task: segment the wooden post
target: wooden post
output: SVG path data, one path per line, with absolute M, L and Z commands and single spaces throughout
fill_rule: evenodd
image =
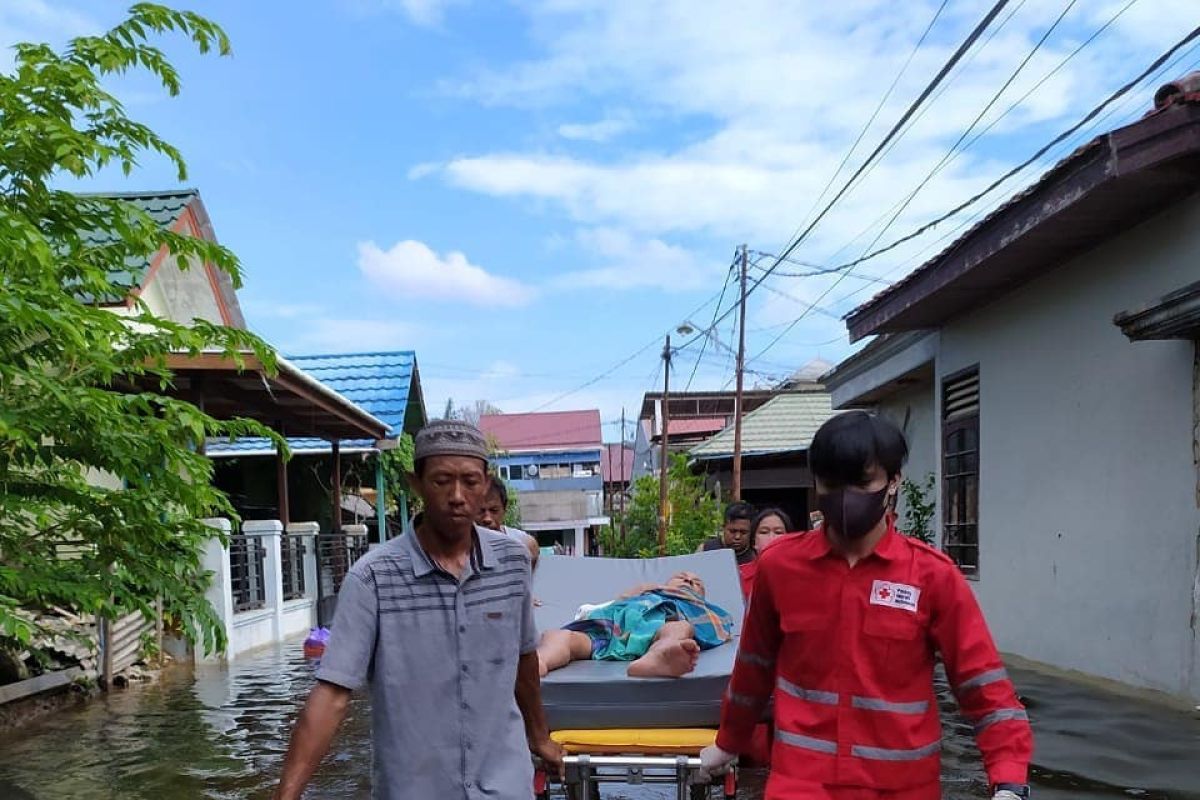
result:
M 332 459 L 331 472 L 331 497 L 333 514 L 331 526 L 332 533 L 341 533 L 342 498 L 340 452 L 340 440 L 334 439 L 332 443 L 331 455 Z
M 277 500 L 279 519 L 285 528 L 290 522 L 290 503 L 287 464 L 281 451 L 277 447 L 276 456 Z M 281 434 L 283 431 L 283 425 L 280 421 L 277 425 L 277 429 Z
M 620 533 L 622 542 L 625 541 L 627 532 L 625 515 L 626 505 L 626 494 L 628 490 L 628 485 L 625 480 L 624 472 L 625 460 L 625 410 L 623 406 L 622 411 L 620 445 L 620 451 L 621 455 L 620 464 L 620 470 L 618 483 L 620 502 Z
M 742 431 L 746 320 L 746 300 L 748 261 L 747 245 L 743 244 L 741 249 L 740 284 L 739 341 L 736 372 L 735 411 L 732 474 L 732 499 L 735 503 L 742 499 Z
M 662 401 L 662 425 L 660 455 L 660 503 L 658 524 L 658 552 L 660 557 L 666 556 L 666 546 L 668 519 L 668 476 L 670 460 L 669 453 L 669 379 L 671 356 L 670 336 L 667 334 L 662 357 L 664 361 L 664 385 Z
M 386 480 L 382 461 L 384 456 L 383 451 L 376 451 L 376 514 L 378 543 L 382 544 L 387 541 L 386 502 Z

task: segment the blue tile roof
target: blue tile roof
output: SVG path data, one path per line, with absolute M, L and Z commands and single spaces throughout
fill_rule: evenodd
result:
M 414 433 L 425 423 L 426 418 L 415 353 L 411 351 L 324 355 L 300 355 L 286 356 L 291 363 L 390 426 L 389 436 L 394 437 L 403 432 Z M 220 456 L 263 454 L 274 452 L 266 439 L 244 439 L 233 442 L 210 442 L 206 448 L 209 455 Z M 325 440 L 310 438 L 288 438 L 289 446 L 295 452 L 328 452 L 331 446 Z M 372 440 L 345 440 L 340 443 L 343 449 L 374 447 Z

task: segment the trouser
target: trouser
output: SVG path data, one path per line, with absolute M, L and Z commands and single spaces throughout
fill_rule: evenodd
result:
M 940 782 L 935 782 L 918 787 L 894 791 L 887 791 L 861 787 L 829 786 L 817 784 L 800 784 L 792 782 L 786 789 L 772 787 L 769 782 L 765 800 L 941 800 L 941 791 Z

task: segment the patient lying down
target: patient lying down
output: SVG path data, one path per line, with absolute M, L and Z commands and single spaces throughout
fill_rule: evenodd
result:
M 679 677 L 694 671 L 701 651 L 714 648 L 728 642 L 732 636 L 732 619 L 726 611 L 706 601 L 703 582 L 692 572 L 679 572 L 663 584 L 648 584 L 636 587 L 609 602 L 581 607 L 574 621 L 557 630 L 545 631 L 537 650 L 542 676 L 573 661 L 590 659 L 631 662 L 626 674 L 638 678 Z

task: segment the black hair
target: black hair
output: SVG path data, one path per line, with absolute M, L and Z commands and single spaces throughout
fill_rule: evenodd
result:
M 509 498 L 508 489 L 503 480 L 494 474 L 489 474 L 489 482 L 488 495 L 495 493 L 499 496 L 502 506 L 507 509 L 509 502 Z
M 725 511 L 724 518 L 725 524 L 735 521 L 742 520 L 752 520 L 755 515 L 755 510 L 753 506 L 747 503 L 741 502 L 734 502 L 727 506 Z
M 908 455 L 908 447 L 903 433 L 890 420 L 858 410 L 836 415 L 825 422 L 814 436 L 808 450 L 809 467 L 814 476 L 835 487 L 861 484 L 872 465 L 879 465 L 890 479 L 898 475 Z
M 761 510 L 754 518 L 751 525 L 751 533 L 755 534 L 762 521 L 770 517 L 774 516 L 779 518 L 787 532 L 793 532 L 793 526 L 789 515 L 781 509 L 773 507 L 769 507 Z

